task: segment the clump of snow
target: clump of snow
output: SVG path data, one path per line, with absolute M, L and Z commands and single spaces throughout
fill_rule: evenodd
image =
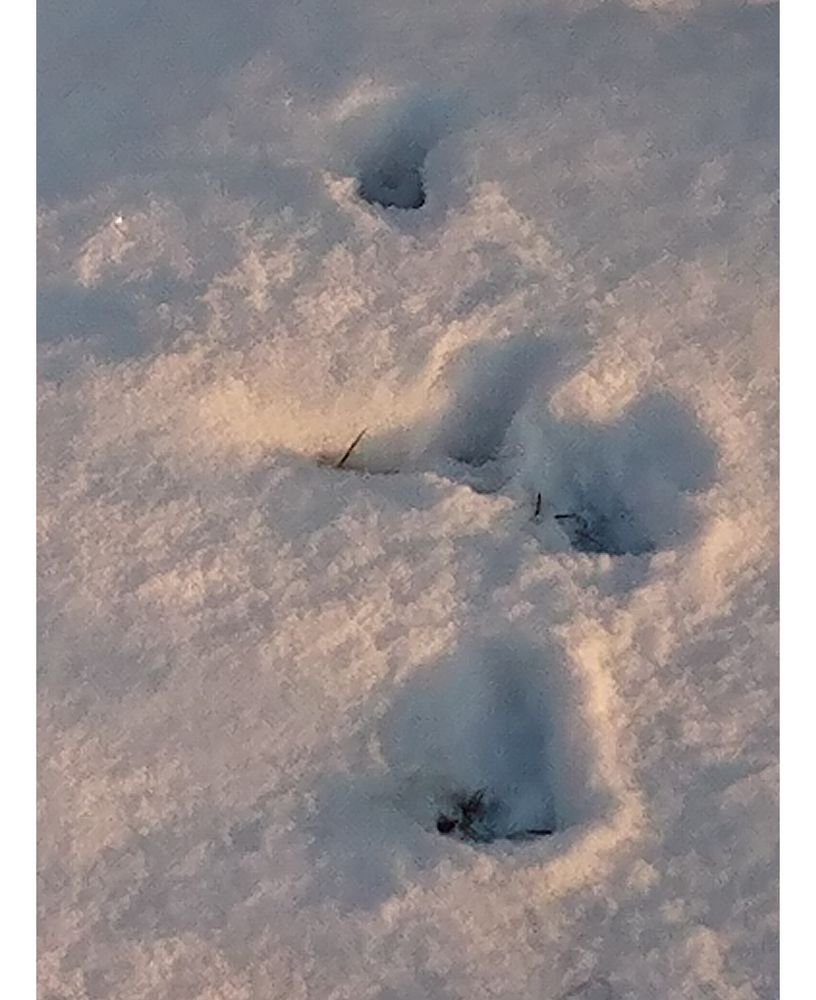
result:
M 89 0 L 41 16 L 39 311 L 40 975 L 42 995 L 74 1000 L 160 997 L 591 1000 L 710 996 L 759 1000 L 776 992 L 776 5 L 575 0 L 503 3 L 242 5 L 240 12 L 209 0 L 172 6 Z M 455 817 L 457 830 L 439 832 L 439 815 Z

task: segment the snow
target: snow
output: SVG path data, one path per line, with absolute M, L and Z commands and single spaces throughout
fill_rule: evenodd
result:
M 764 1000 L 777 994 L 777 5 L 726 0 L 517 0 L 290 4 L 86 0 L 67 6 L 43 0 L 40 19 L 39 176 L 39 988 L 47 1000 L 179 998 L 293 1000 L 567 1000 Z M 438 834 L 437 817 L 480 789 L 492 805 L 487 843 Z M 551 826 L 553 836 L 507 840 L 514 831 Z

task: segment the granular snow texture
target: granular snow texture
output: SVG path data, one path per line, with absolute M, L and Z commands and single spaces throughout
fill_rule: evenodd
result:
M 777 995 L 777 5 L 729 0 L 378 0 L 226 3 L 221 0 L 41 0 L 39 48 L 39 908 L 41 997 L 54 1000 L 766 1000 Z M 478 837 L 439 835 L 437 821 L 481 791 L 486 804 Z

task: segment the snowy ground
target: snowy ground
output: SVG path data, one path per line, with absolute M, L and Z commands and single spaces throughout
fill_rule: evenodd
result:
M 777 995 L 776 6 L 735 0 L 376 0 L 228 3 L 224 0 L 40 0 L 39 427 L 40 449 L 40 975 L 43 1000 L 539 1000 L 767 1000 Z M 463 792 L 481 789 L 499 804 L 490 844 L 439 835 L 435 821 Z M 502 835 L 551 825 L 554 835 L 517 842 Z M 333 467 L 360 430 L 367 431 L 342 468 Z

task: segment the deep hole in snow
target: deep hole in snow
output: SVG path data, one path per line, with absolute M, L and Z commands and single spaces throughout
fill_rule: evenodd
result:
M 468 648 L 405 683 L 380 726 L 379 745 L 390 772 L 397 808 L 427 830 L 474 845 L 538 839 L 584 822 L 603 807 L 590 763 L 590 740 L 575 700 L 569 693 L 564 666 L 554 656 L 542 657 L 542 651 L 512 637 L 498 637 Z
M 436 434 L 435 447 L 455 461 L 477 468 L 485 465 L 498 456 L 514 418 L 536 385 L 541 388 L 547 377 L 546 369 L 556 367 L 561 346 L 531 333 L 520 333 L 495 342 L 470 346 L 462 350 L 445 371 L 445 379 L 453 388 L 451 404 Z
M 370 204 L 403 210 L 417 210 L 426 203 L 425 176 L 425 165 L 428 154 L 448 128 L 451 110 L 442 102 L 415 97 L 373 113 L 372 118 L 362 126 L 368 137 L 360 132 L 358 150 L 355 159 L 358 195 Z M 349 133 L 349 141 L 355 132 L 353 127 Z
M 423 153 L 419 162 L 412 162 L 410 156 L 405 162 L 393 157 L 382 162 L 370 164 L 361 174 L 358 180 L 358 192 L 361 198 L 370 204 L 377 204 L 384 208 L 419 209 L 425 204 L 426 198 L 422 172 Z
M 666 394 L 654 394 L 635 403 L 613 424 L 597 426 L 544 419 L 537 429 L 531 421 L 524 430 L 526 468 L 521 477 L 531 489 L 534 521 L 546 530 L 564 535 L 575 550 L 583 553 L 622 556 L 640 556 L 677 546 L 693 535 L 697 521 L 693 497 L 710 486 L 716 466 L 716 448 L 696 423 L 693 413 Z

